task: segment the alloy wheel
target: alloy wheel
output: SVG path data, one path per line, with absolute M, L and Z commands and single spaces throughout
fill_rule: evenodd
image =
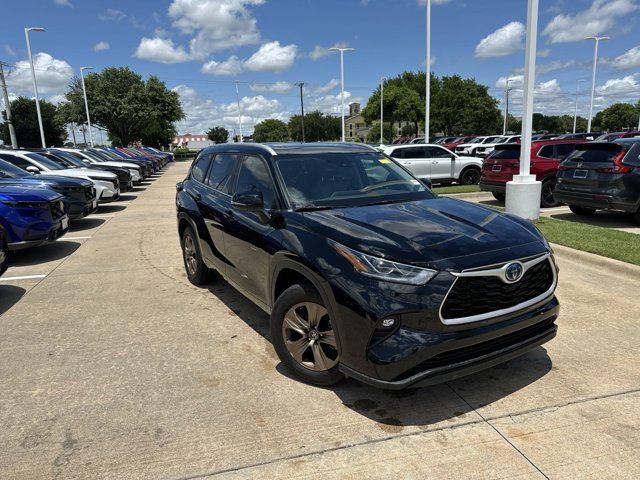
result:
M 471 169 L 464 172 L 463 177 L 461 183 L 465 185 L 474 185 L 479 183 L 480 179 L 480 174 L 475 169 Z
M 191 235 L 185 235 L 183 243 L 184 243 L 184 255 L 185 261 L 189 274 L 195 275 L 197 271 L 197 253 L 194 241 Z
M 314 302 L 302 302 L 291 307 L 287 312 L 282 323 L 282 333 L 286 349 L 296 362 L 308 369 L 315 371 L 328 371 L 338 363 L 338 354 L 334 332 L 326 308 Z
M 542 196 L 545 206 L 555 206 L 557 202 L 554 199 L 553 195 L 555 188 L 555 182 L 545 182 L 542 187 Z

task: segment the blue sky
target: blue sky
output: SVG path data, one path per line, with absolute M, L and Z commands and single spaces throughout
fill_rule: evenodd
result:
M 59 102 L 71 77 L 78 74 L 79 66 L 128 66 L 144 76 L 156 74 L 180 94 L 188 118 L 179 125 L 180 132 L 201 133 L 214 124 L 234 128 L 237 115 L 234 80 L 239 80 L 245 129 L 265 118 L 286 118 L 300 108 L 295 82 L 306 81 L 306 108 L 338 113 L 339 109 L 339 56 L 325 50 L 335 44 L 352 46 L 356 51 L 345 54 L 347 99 L 364 102 L 383 76 L 393 76 L 405 70 L 423 69 L 425 61 L 425 0 L 135 0 L 32 0 L 5 4 L 6 21 L 0 32 L 0 59 L 14 66 L 7 80 L 11 94 L 32 96 L 23 26 L 44 26 L 47 32 L 30 34 L 42 96 Z M 640 0 L 540 0 L 536 110 L 550 114 L 573 113 L 573 97 L 578 79 L 588 80 L 581 85 L 580 112 L 586 115 L 594 45 L 581 39 L 588 34 L 610 35 L 611 40 L 602 43 L 597 84 L 596 110 L 617 101 L 637 101 L 640 97 Z M 513 78 L 512 104 L 516 115 L 519 110 L 527 0 L 433 0 L 432 37 L 433 71 L 439 75 L 461 74 L 490 86 L 492 94 L 501 99 L 505 78 Z

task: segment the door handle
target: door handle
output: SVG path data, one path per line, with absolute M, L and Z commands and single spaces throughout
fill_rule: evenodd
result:
M 194 192 L 193 195 L 193 197 L 197 200 L 201 200 L 201 194 L 198 192 Z

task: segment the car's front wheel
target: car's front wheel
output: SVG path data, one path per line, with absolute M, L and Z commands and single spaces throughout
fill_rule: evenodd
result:
M 595 213 L 596 209 L 590 208 L 574 205 L 569 205 L 570 210 L 575 214 L 581 216 L 587 216 L 591 215 Z
M 345 377 L 338 369 L 339 353 L 334 329 L 328 312 L 320 296 L 312 286 L 305 284 L 298 284 L 288 288 L 277 298 L 272 311 L 270 328 L 273 345 L 280 359 L 296 377 L 307 383 L 323 386 L 333 385 Z
M 182 234 L 181 243 L 183 254 L 183 259 L 186 272 L 189 281 L 193 284 L 198 286 L 206 283 L 210 281 L 212 276 L 212 271 L 204 264 L 196 235 L 191 227 L 186 227 Z

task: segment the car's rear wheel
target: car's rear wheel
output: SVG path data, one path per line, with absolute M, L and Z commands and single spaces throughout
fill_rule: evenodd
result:
M 274 347 L 280 359 L 297 378 L 308 383 L 323 386 L 333 385 L 345 377 L 338 369 L 339 354 L 335 333 L 329 314 L 320 296 L 312 286 L 305 284 L 298 284 L 288 288 L 276 300 L 271 316 L 271 336 Z
M 546 208 L 556 207 L 561 204 L 553 198 L 553 194 L 555 189 L 556 183 L 556 179 L 549 179 L 542 182 L 541 195 L 541 207 Z
M 210 281 L 213 273 L 204 263 L 196 235 L 191 227 L 186 227 L 181 238 L 181 243 L 183 254 L 183 259 L 186 272 L 189 281 L 193 284 L 198 286 L 206 283 Z
M 506 197 L 505 193 L 493 192 L 492 193 L 494 197 L 497 201 L 504 202 L 506 198 Z
M 461 185 L 477 185 L 480 181 L 481 174 L 479 170 L 475 168 L 468 168 L 461 173 L 460 180 Z
M 591 215 L 595 213 L 596 209 L 590 208 L 574 205 L 569 205 L 570 210 L 575 214 L 581 216 L 587 216 Z

